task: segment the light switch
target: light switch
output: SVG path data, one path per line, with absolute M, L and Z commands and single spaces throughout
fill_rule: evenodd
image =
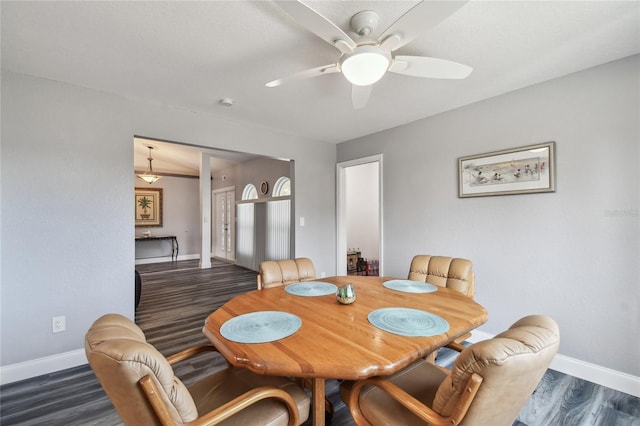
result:
M 304 227 L 305 225 L 305 219 L 304 217 L 300 217 L 300 227 Z

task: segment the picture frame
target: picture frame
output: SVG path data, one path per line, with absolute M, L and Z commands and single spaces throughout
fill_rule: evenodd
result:
M 161 227 L 163 222 L 163 192 L 162 188 L 142 188 L 136 187 L 135 190 L 134 202 L 135 216 L 135 227 Z
M 459 198 L 472 197 L 523 194 L 551 192 L 556 192 L 555 175 L 555 141 L 544 143 L 462 157 L 458 158 L 459 180 Z

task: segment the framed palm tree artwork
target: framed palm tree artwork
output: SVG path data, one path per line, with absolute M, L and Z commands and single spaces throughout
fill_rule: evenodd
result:
M 162 188 L 135 188 L 135 226 L 154 226 L 158 227 L 162 226 Z

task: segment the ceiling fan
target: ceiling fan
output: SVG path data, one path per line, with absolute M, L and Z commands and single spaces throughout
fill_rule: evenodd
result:
M 399 18 L 376 39 L 370 36 L 377 25 L 379 17 L 375 11 L 366 10 L 355 14 L 350 21 L 351 28 L 360 36 L 356 42 L 336 25 L 310 7 L 300 1 L 276 0 L 276 4 L 309 30 L 325 41 L 338 49 L 341 53 L 337 63 L 320 66 L 303 71 L 266 83 L 266 87 L 276 87 L 292 81 L 316 77 L 332 73 L 341 72 L 352 85 L 352 103 L 355 110 L 365 107 L 369 99 L 373 84 L 380 80 L 387 72 L 425 78 L 450 79 L 464 79 L 474 70 L 469 66 L 442 59 L 420 56 L 392 55 L 392 52 L 411 42 L 421 33 L 433 27 L 455 12 L 468 1 L 421 1 Z

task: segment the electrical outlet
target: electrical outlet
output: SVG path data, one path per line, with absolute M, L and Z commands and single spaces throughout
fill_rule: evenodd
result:
M 64 316 L 59 316 L 57 317 L 53 317 L 52 320 L 52 332 L 55 333 L 62 332 L 66 330 L 66 317 Z

